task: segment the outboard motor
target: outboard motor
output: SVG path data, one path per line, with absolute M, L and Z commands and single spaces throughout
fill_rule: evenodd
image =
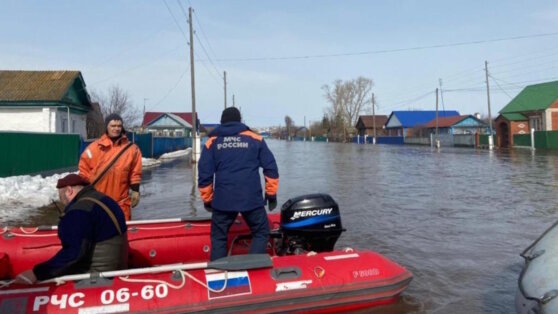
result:
M 338 205 L 329 194 L 310 194 L 292 198 L 284 203 L 281 209 L 280 232 L 282 236 L 282 240 L 279 244 L 279 255 L 292 254 L 300 254 L 307 251 L 323 252 L 328 251 L 332 251 L 337 240 L 342 232 L 345 231 L 342 227 L 340 214 Z

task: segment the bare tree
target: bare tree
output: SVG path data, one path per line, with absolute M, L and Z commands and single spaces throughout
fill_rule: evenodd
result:
M 91 94 L 92 101 L 99 103 L 101 112 L 104 117 L 112 113 L 119 114 L 123 119 L 124 126 L 131 127 L 139 126 L 142 118 L 140 110 L 134 106 L 129 97 L 128 93 L 117 85 L 110 87 L 107 94 L 100 93 L 96 91 L 92 91 Z
M 291 117 L 287 115 L 286 117 L 285 115 L 285 122 L 287 134 L 287 139 L 288 141 L 291 135 L 291 130 L 294 126 L 294 122 Z
M 87 115 L 86 120 L 87 138 L 97 138 L 101 136 L 105 131 L 104 121 L 102 113 L 98 102 L 92 102 L 92 110 L 89 111 Z
M 371 90 L 374 84 L 372 80 L 364 77 L 359 77 L 355 79 L 347 81 L 336 80 L 331 87 L 328 84 L 321 86 L 325 93 L 325 97 L 330 104 L 327 112 L 330 122 L 334 127 L 336 138 L 342 134 L 345 139 L 347 131 L 352 132 L 358 120 L 358 118 L 365 107 L 371 100 Z

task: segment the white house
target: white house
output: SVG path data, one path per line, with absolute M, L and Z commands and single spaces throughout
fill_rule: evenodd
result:
M 145 112 L 142 127 L 147 131 L 152 133 L 156 136 L 187 137 L 191 137 L 192 128 L 192 114 L 188 112 L 176 112 L 172 113 L 168 112 Z
M 78 133 L 82 138 L 87 138 L 86 125 L 87 113 L 92 109 L 91 101 L 86 89 L 84 79 L 79 71 L 0 71 L 0 131 L 14 131 L 60 133 Z

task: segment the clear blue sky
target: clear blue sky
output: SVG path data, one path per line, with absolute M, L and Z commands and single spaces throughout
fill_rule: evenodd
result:
M 379 114 L 389 114 L 392 110 L 435 109 L 435 90 L 442 78 L 443 108 L 457 110 L 464 114 L 488 114 L 484 74 L 484 60 L 489 61 L 492 111 L 493 118 L 525 85 L 558 79 L 558 2 L 549 0 L 535 1 L 366 1 L 304 1 L 298 0 L 268 1 L 131 0 L 121 1 L 57 1 L 0 0 L 0 68 L 15 70 L 81 70 L 89 90 L 103 92 L 115 84 L 127 91 L 138 109 L 145 103 L 148 111 L 191 111 L 187 10 L 194 7 L 196 91 L 196 104 L 202 123 L 217 123 L 224 105 L 222 72 L 227 70 L 229 106 L 234 95 L 248 125 L 256 127 L 283 124 L 287 114 L 299 125 L 321 119 L 327 105 L 321 87 L 338 79 L 347 80 L 362 76 L 373 79 Z M 523 36 L 528 38 L 509 40 L 503 39 Z

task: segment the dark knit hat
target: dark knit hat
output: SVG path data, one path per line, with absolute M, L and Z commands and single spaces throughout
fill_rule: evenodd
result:
M 120 121 L 124 122 L 123 121 L 122 117 L 118 114 L 114 113 L 110 113 L 105 119 L 105 127 L 107 127 L 110 121 L 115 120 Z
M 57 183 L 56 188 L 58 189 L 63 188 L 69 186 L 84 186 L 89 185 L 89 182 L 84 178 L 76 174 L 70 174 L 58 180 Z
M 221 120 L 221 124 L 223 124 L 229 122 L 240 122 L 241 120 L 241 115 L 239 110 L 235 107 L 227 107 L 222 113 Z

